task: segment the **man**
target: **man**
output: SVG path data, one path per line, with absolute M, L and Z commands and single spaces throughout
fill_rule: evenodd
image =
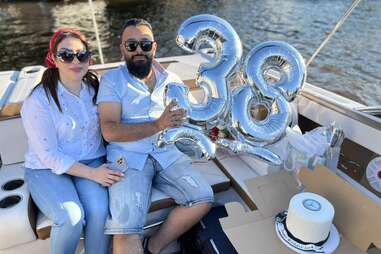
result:
M 183 121 L 186 112 L 182 109 L 176 109 L 176 103 L 172 102 L 165 108 L 164 103 L 164 95 L 167 84 L 173 82 L 182 82 L 177 76 L 167 71 L 154 59 L 157 47 L 150 24 L 146 21 L 141 19 L 130 19 L 125 23 L 121 37 L 120 49 L 125 60 L 126 64 L 108 72 L 102 77 L 98 97 L 98 104 L 102 132 L 104 137 L 109 143 L 107 150 L 108 161 L 116 168 L 124 172 L 124 178 L 109 188 L 110 205 L 110 216 L 106 223 L 105 234 L 114 234 L 113 243 L 113 253 L 157 253 L 196 223 L 209 211 L 213 198 L 213 193 L 210 186 L 192 167 L 190 159 L 182 153 L 173 145 L 168 145 L 163 148 L 156 148 L 155 143 L 158 133 L 167 128 L 179 127 Z M 152 185 L 173 198 L 179 206 L 173 209 L 166 221 L 155 235 L 145 239 L 143 245 L 140 240 L 150 203 Z

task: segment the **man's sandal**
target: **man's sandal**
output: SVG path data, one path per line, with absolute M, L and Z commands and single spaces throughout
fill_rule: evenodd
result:
M 145 237 L 143 240 L 142 246 L 143 245 L 144 254 L 152 254 L 152 252 L 150 252 L 148 247 L 149 245 L 149 243 L 150 237 Z

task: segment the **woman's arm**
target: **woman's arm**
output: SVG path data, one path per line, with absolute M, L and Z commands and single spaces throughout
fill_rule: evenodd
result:
M 95 181 L 105 186 L 111 185 L 113 182 L 118 181 L 122 175 L 121 172 L 108 169 L 105 164 L 103 165 L 95 169 L 95 170 L 83 164 L 76 162 L 76 160 L 70 156 L 58 150 L 58 143 L 56 130 L 48 108 L 52 105 L 44 103 L 37 95 L 28 97 L 24 102 L 21 112 L 22 121 L 28 138 L 28 144 L 36 154 L 45 167 L 50 169 L 57 174 L 63 174 L 65 173 L 90 179 Z
M 120 180 L 120 178 L 125 175 L 121 172 L 114 170 L 108 169 L 107 164 L 103 164 L 95 169 L 83 164 L 76 162 L 66 173 L 70 175 L 86 178 L 94 181 L 97 182 L 102 185 L 107 187 Z

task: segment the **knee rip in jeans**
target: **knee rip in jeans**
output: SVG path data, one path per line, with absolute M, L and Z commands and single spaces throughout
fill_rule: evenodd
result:
M 57 222 L 56 220 L 56 226 L 61 226 L 66 223 L 70 223 L 71 226 L 75 226 L 79 223 L 84 223 L 83 213 L 80 208 L 75 202 L 69 201 L 70 202 L 65 202 L 60 205 L 60 210 L 61 208 L 60 215 Z
M 129 204 L 125 202 L 126 201 L 120 198 L 118 198 L 114 200 L 112 206 L 115 207 L 116 210 L 119 211 L 118 216 L 118 220 L 123 222 L 127 222 L 129 220 L 130 214 L 130 206 L 133 204 Z M 143 200 L 144 202 L 143 194 L 140 192 L 135 192 L 134 199 L 135 199 L 133 203 L 134 205 L 135 203 L 136 208 L 140 210 L 144 209 L 144 207 Z
M 138 192 L 135 192 L 135 197 L 136 201 L 135 203 L 137 208 L 142 209 L 143 209 L 143 202 L 142 193 Z
M 187 175 L 183 176 L 182 175 L 181 179 L 191 186 L 195 188 L 198 188 L 199 186 L 195 179 L 191 176 Z

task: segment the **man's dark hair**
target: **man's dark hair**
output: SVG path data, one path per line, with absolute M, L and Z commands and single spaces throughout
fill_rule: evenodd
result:
M 150 23 L 144 19 L 140 18 L 132 18 L 127 20 L 126 20 L 123 26 L 123 28 L 121 32 L 120 37 L 122 38 L 123 33 L 126 28 L 130 26 L 135 26 L 133 27 L 142 26 L 147 26 L 152 32 L 152 27 Z

